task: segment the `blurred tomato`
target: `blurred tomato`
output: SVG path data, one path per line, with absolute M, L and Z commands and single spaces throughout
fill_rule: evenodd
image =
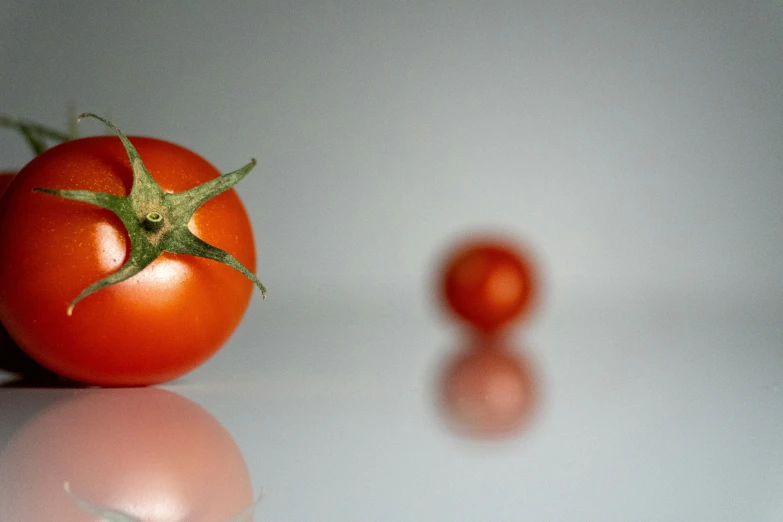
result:
M 441 408 L 451 428 L 459 433 L 476 438 L 497 438 L 512 435 L 526 426 L 538 405 L 539 391 L 532 363 L 502 339 L 481 337 L 471 340 L 465 348 L 447 363 L 442 375 L 440 394 Z
M 229 434 L 209 413 L 189 400 L 169 391 L 148 388 L 117 390 L 84 389 L 74 392 L 70 398 L 49 408 L 22 428 L 0 455 L 0 520 L 19 522 L 82 522 L 98 520 L 64 492 L 66 482 L 77 497 L 93 506 L 114 510 L 147 522 L 193 521 L 222 522 L 231 520 L 253 503 L 250 477 L 241 453 Z
M 477 237 L 458 246 L 448 255 L 442 271 L 441 290 L 447 306 L 455 315 L 477 329 L 486 332 L 496 331 L 521 318 L 528 312 L 533 302 L 536 288 L 532 263 L 519 246 L 510 241 L 489 237 Z

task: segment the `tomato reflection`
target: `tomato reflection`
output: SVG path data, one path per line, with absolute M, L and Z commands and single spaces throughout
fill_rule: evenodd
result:
M 440 406 L 446 420 L 451 428 L 459 434 L 478 439 L 494 439 L 508 437 L 519 433 L 527 427 L 538 406 L 540 390 L 531 361 L 519 350 L 502 337 L 476 337 L 468 341 L 460 352 L 447 361 L 440 382 Z
M 0 520 L 34 522 L 75 522 L 102 520 L 142 520 L 146 522 L 197 521 L 211 522 L 250 521 L 251 517 L 236 518 L 254 503 L 249 473 L 240 451 L 227 431 L 203 408 L 173 392 L 152 388 L 118 390 L 83 389 L 75 391 L 71 397 L 49 408 L 22 427 L 0 455 Z

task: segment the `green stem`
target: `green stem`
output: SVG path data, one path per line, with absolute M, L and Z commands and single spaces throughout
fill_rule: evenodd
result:
M 59 142 L 69 141 L 77 138 L 78 135 L 69 118 L 69 132 L 64 132 L 33 122 L 0 114 L 0 127 L 5 127 L 19 131 L 23 136 L 35 155 L 39 155 L 47 149 L 47 140 Z
M 19 130 L 23 128 L 28 130 L 42 137 L 63 142 L 68 141 L 74 138 L 72 134 L 59 131 L 55 129 L 36 123 L 7 116 L 8 115 L 0 115 L 0 126 L 11 128 Z
M 165 220 L 162 214 L 158 212 L 149 212 L 145 217 L 141 225 L 147 230 L 153 232 L 160 230 L 164 224 Z

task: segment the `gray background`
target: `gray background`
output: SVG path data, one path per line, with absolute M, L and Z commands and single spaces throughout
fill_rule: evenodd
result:
M 263 520 L 783 520 L 783 354 L 783 227 L 783 4 L 774 0 L 662 2 L 411 2 L 36 2 L 0 0 L 0 110 L 53 124 L 65 121 L 67 103 L 110 117 L 125 133 L 156 136 L 186 145 L 227 173 L 256 156 L 260 165 L 239 187 L 257 233 L 259 274 L 270 290 L 267 303 L 255 297 L 248 318 L 223 352 L 172 388 L 204 404 L 232 431 L 245 454 L 255 483 L 267 489 Z M 545 283 L 544 302 L 519 341 L 541 368 L 547 399 L 539 421 L 525 437 L 490 448 L 454 439 L 440 429 L 428 395 L 435 369 L 459 341 L 432 303 L 433 270 L 444 248 L 464 233 L 477 230 L 506 230 L 532 248 Z M 0 133 L 0 168 L 19 168 L 30 158 L 19 137 Z M 103 133 L 102 127 L 86 121 L 84 134 Z

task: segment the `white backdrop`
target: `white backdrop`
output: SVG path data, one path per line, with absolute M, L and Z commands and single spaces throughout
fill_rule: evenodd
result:
M 535 249 L 554 296 L 677 290 L 688 285 L 737 289 L 782 286 L 783 227 L 783 6 L 773 0 L 724 2 L 344 2 L 84 2 L 59 4 L 6 0 L 0 3 L 1 110 L 55 124 L 64 121 L 67 103 L 111 117 L 126 133 L 151 135 L 187 145 L 227 172 L 257 155 L 260 167 L 239 188 L 257 230 L 260 270 L 273 298 L 310 293 L 420 293 L 439 251 L 465 229 L 507 228 Z M 29 157 L 20 139 L 5 131 L 0 137 L 3 167 L 21 167 Z M 84 133 L 104 132 L 97 124 L 86 123 Z

